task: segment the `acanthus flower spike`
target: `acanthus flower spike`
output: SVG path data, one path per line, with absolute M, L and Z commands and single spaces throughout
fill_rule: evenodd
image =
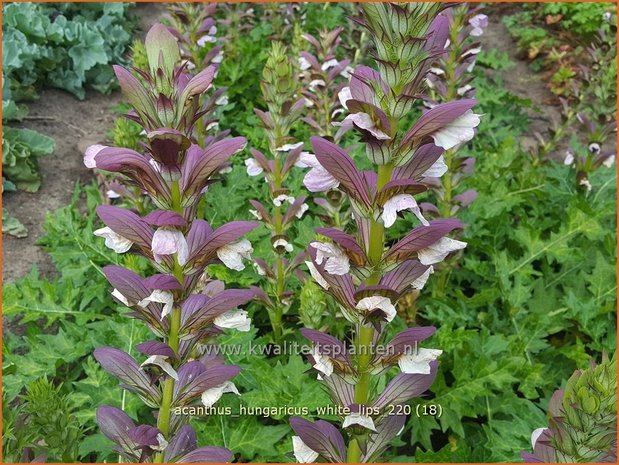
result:
M 251 158 L 244 160 L 248 176 L 263 176 L 269 191 L 270 204 L 266 205 L 255 200 L 250 201 L 253 208 L 249 212 L 270 230 L 274 265 L 268 265 L 264 259 L 255 263 L 258 274 L 264 277 L 267 284 L 265 290 L 268 296 L 264 301 L 273 330 L 273 336 L 276 342 L 280 342 L 283 336 L 282 318 L 292 303 L 291 292 L 288 288 L 291 284 L 290 277 L 298 271 L 299 261 L 290 261 L 286 258 L 296 250 L 290 232 L 296 221 L 301 219 L 308 209 L 305 196 L 298 196 L 288 190 L 285 183 L 291 170 L 303 155 L 303 142 L 296 142 L 290 135 L 292 124 L 299 119 L 304 106 L 304 100 L 301 96 L 296 75 L 296 64 L 286 56 L 286 50 L 281 43 L 275 41 L 266 62 L 261 83 L 262 96 L 268 111 L 254 110 L 262 122 L 263 130 L 267 137 L 268 147 L 266 154 L 256 149 L 250 149 Z
M 112 407 L 100 407 L 97 416 L 103 434 L 113 441 L 119 454 L 130 460 L 156 462 L 226 462 L 232 459 L 231 451 L 216 447 L 197 447 L 195 435 L 181 407 L 201 402 L 209 408 L 226 393 L 239 394 L 232 381 L 240 369 L 235 366 L 227 366 L 219 359 L 207 360 L 201 357 L 201 345 L 214 344 L 216 335 L 229 330 L 247 331 L 251 322 L 241 307 L 260 295 L 257 289 L 225 289 L 222 282 L 211 281 L 208 292 L 202 293 L 198 285 L 210 263 L 222 263 L 235 270 L 242 269 L 253 248 L 243 236 L 258 225 L 254 222 L 233 222 L 213 228 L 206 221 L 196 218 L 196 205 L 215 175 L 228 164 L 231 157 L 245 147 L 245 138 L 209 138 L 207 148 L 199 146 L 194 129 L 206 110 L 199 100 L 210 88 L 217 68 L 211 65 L 191 76 L 186 73 L 187 64 L 182 64 L 177 39 L 163 25 L 155 25 L 146 36 L 149 70 L 136 70 L 142 81 L 121 67 L 115 68 L 122 90 L 135 111 L 135 120 L 142 124 L 146 133 L 145 153 L 122 148 L 96 146 L 88 149 L 84 160 L 87 166 L 117 173 L 146 192 L 155 208 L 146 214 L 115 206 L 99 206 L 96 212 L 105 225 L 94 234 L 105 238 L 106 245 L 119 253 L 135 252 L 149 260 L 158 273 L 145 279 L 129 269 L 113 265 L 107 266 L 102 270 L 113 287 L 112 294 L 120 303 L 132 309 L 129 316 L 143 321 L 158 339 L 137 345 L 136 349 L 145 359 L 138 361 L 129 354 L 110 347 L 96 348 L 94 355 L 103 368 L 121 381 L 123 389 L 136 393 L 156 413 L 157 425 L 137 425 L 123 413 Z
M 389 415 L 394 406 L 406 403 L 428 390 L 436 377 L 441 350 L 424 343 L 435 331 L 434 327 L 410 327 L 389 340 L 385 329 L 397 316 L 397 303 L 403 296 L 420 291 L 433 272 L 435 265 L 467 244 L 446 237 L 463 224 L 455 219 L 426 219 L 415 197 L 428 189 L 426 179 L 445 173 L 444 152 L 473 138 L 479 118 L 472 110 L 476 102 L 472 98 L 450 101 L 427 110 L 406 131 L 400 129 L 400 122 L 420 99 L 430 67 L 445 53 L 449 29 L 442 5 L 433 3 L 413 3 L 397 4 L 369 3 L 362 6 L 365 15 L 358 21 L 369 30 L 374 42 L 377 70 L 362 65 L 353 71 L 349 88 L 341 93 L 342 104 L 350 114 L 341 130 L 356 130 L 360 135 L 373 170 L 360 170 L 355 160 L 338 145 L 324 138 L 313 137 L 311 141 L 316 160 L 308 164 L 320 174 L 320 180 L 335 179 L 333 186 L 349 196 L 356 228 L 348 228 L 346 233 L 334 228 L 321 228 L 316 231 L 320 236 L 308 246 L 307 269 L 322 290 L 334 298 L 342 314 L 352 327 L 351 344 L 340 341 L 325 332 L 303 329 L 302 334 L 313 343 L 308 359 L 319 381 L 327 387 L 334 402 L 345 409 L 339 428 L 323 421 L 292 419 L 290 423 L 297 435 L 293 439 L 294 456 L 300 461 L 344 461 L 354 463 L 379 460 L 388 442 L 399 434 L 406 417 Z M 385 229 L 394 225 L 403 214 L 413 217 L 418 226 L 395 240 L 386 240 Z M 393 366 L 401 372 L 391 379 L 372 380 L 387 375 Z M 380 343 L 388 349 L 379 353 L 375 349 Z

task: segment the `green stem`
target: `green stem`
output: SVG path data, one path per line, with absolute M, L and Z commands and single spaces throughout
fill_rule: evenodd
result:
M 453 150 L 447 150 L 444 154 L 444 161 L 448 168 L 446 172 L 441 179 L 443 186 L 443 195 L 442 199 L 439 199 L 439 208 L 441 217 L 446 218 L 451 217 L 453 190 L 452 167 L 451 167 Z
M 171 410 L 175 381 L 169 376 L 164 383 L 162 393 L 162 401 L 157 422 L 157 427 L 165 437 L 169 439 Z M 176 354 L 178 353 L 179 343 L 179 334 L 181 318 L 181 311 L 180 307 L 175 307 L 172 313 L 170 321 L 170 328 L 168 340 L 168 344 Z M 154 458 L 154 463 L 163 463 L 163 453 L 157 453 Z
M 374 336 L 374 327 L 358 324 L 356 365 L 359 375 L 359 379 L 355 386 L 354 393 L 354 401 L 358 404 L 367 404 L 369 399 L 370 375 L 369 368 L 372 357 L 372 347 Z M 370 235 L 367 253 L 370 264 L 374 269 L 373 273 L 365 281 L 366 285 L 375 285 L 379 283 L 381 276 L 380 265 L 383 253 L 385 236 L 383 223 L 372 219 L 370 226 Z M 392 165 L 381 165 L 378 169 L 377 192 L 390 181 L 393 169 Z M 357 440 L 353 437 L 349 443 L 347 454 L 347 463 L 353 463 L 359 462 L 361 453 Z
M 359 463 L 361 456 L 361 452 L 360 448 L 356 439 L 351 439 L 348 446 L 346 459 L 347 463 Z
M 170 424 L 171 408 L 173 400 L 173 394 L 175 382 L 170 376 L 164 382 L 162 393 L 162 401 L 157 422 L 157 427 L 167 439 L 170 432 Z M 168 337 L 168 344 L 175 353 L 178 353 L 179 347 L 179 335 L 181 323 L 181 307 L 175 307 L 172 312 L 170 320 L 170 327 Z M 184 282 L 184 276 L 182 267 L 175 258 L 173 274 L 182 285 Z M 156 463 L 163 463 L 163 453 L 157 453 L 152 460 Z
M 282 319 L 284 307 L 283 301 L 283 295 L 285 288 L 285 274 L 283 258 L 280 254 L 277 258 L 276 267 L 276 306 L 274 310 L 270 312 L 270 320 L 273 331 L 273 335 L 275 342 L 280 342 L 283 335 Z M 274 217 L 274 235 L 278 236 L 283 234 L 284 230 L 282 222 L 283 220 L 281 209 L 280 207 L 275 206 Z M 274 165 L 274 187 L 276 191 L 281 188 L 282 184 L 281 167 L 281 159 L 276 157 Z
M 183 214 L 183 210 L 181 202 L 181 198 L 180 185 L 178 180 L 174 180 L 176 181 L 172 181 L 170 188 L 171 192 L 171 201 L 172 205 L 171 206 L 173 211 L 182 215 Z

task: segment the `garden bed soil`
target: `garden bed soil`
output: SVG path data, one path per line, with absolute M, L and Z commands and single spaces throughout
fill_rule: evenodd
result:
M 502 20 L 505 10 L 504 5 L 491 5 L 486 8 L 489 18 L 489 24 L 480 40 L 483 50 L 495 49 L 499 52 L 506 53 L 512 64 L 509 69 L 498 72 L 507 90 L 514 95 L 531 100 L 533 108 L 524 109 L 530 120 L 529 132 L 521 141 L 525 150 L 534 149 L 539 144 L 533 134 L 538 133 L 543 136 L 547 136 L 551 127 L 561 121 L 561 111 L 558 98 L 548 89 L 543 73 L 534 72 L 526 61 L 521 59 L 514 41 Z
M 18 238 L 4 234 L 2 238 L 2 263 L 3 281 L 11 281 L 27 274 L 35 264 L 43 276 L 52 277 L 56 271 L 48 254 L 35 244 L 44 232 L 42 226 L 46 215 L 65 205 L 69 204 L 77 182 L 88 182 L 93 174 L 83 164 L 83 151 L 88 145 L 104 141 L 106 133 L 113 125 L 115 117 L 111 108 L 120 101 L 121 96 L 117 91 L 111 95 L 104 95 L 94 92 L 88 92 L 85 99 L 80 101 L 65 91 L 53 89 L 47 89 L 40 92 L 38 100 L 29 105 L 29 114 L 24 126 L 53 138 L 57 145 L 52 155 L 38 159 L 42 179 L 40 190 L 34 194 L 22 191 L 4 193 L 2 201 L 4 209 L 24 224 L 28 230 L 28 237 Z
M 53 138 L 56 142 L 55 153 L 40 159 L 41 187 L 37 193 L 17 192 L 7 192 L 2 197 L 2 206 L 13 216 L 22 222 L 28 229 L 28 237 L 18 238 L 2 234 L 2 281 L 12 281 L 28 274 L 35 265 L 43 276 L 50 278 L 55 275 L 56 270 L 49 256 L 35 243 L 44 233 L 42 226 L 46 215 L 65 205 L 69 204 L 77 182 L 88 182 L 93 174 L 82 164 L 84 149 L 91 144 L 105 141 L 107 132 L 112 128 L 116 117 L 111 109 L 122 100 L 119 91 L 107 96 L 91 91 L 87 92 L 86 98 L 81 101 L 65 91 L 54 89 L 44 89 L 39 92 L 39 100 L 29 105 L 29 114 L 23 126 L 35 130 Z M 166 5 L 155 3 L 139 3 L 134 11 L 139 19 L 139 27 L 142 35 L 162 16 Z

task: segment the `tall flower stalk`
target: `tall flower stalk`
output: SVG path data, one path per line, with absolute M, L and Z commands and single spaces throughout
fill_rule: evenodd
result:
M 318 38 L 308 33 L 301 34 L 303 38 L 312 48 L 314 53 L 307 51 L 301 51 L 299 59 L 299 67 L 301 71 L 301 76 L 304 84 L 303 95 L 307 100 L 307 116 L 302 119 L 310 125 L 315 135 L 332 139 L 335 143 L 340 143 L 340 137 L 335 138 L 336 134 L 332 122 L 339 120 L 338 115 L 344 113 L 344 108 L 338 97 L 339 92 L 346 84 L 352 70 L 350 66 L 351 59 L 337 60 L 337 50 L 341 41 L 340 35 L 344 29 L 340 27 L 330 31 L 320 31 Z
M 248 175 L 255 176 L 264 175 L 267 183 L 272 206 L 266 206 L 256 200 L 250 201 L 254 209 L 250 211 L 271 230 L 271 241 L 274 253 L 274 262 L 270 264 L 263 260 L 255 260 L 258 273 L 266 277 L 268 284 L 265 301 L 271 324 L 275 341 L 281 341 L 284 331 L 282 320 L 290 305 L 294 294 L 288 287 L 288 278 L 303 261 L 303 253 L 291 258 L 294 250 L 288 232 L 296 220 L 301 218 L 308 208 L 304 196 L 293 196 L 285 184 L 287 177 L 301 156 L 303 143 L 295 143 L 290 134 L 292 126 L 299 118 L 305 104 L 304 98 L 300 98 L 295 67 L 287 56 L 285 47 L 280 42 L 275 42 L 265 65 L 261 85 L 262 95 L 269 111 L 254 109 L 261 121 L 268 142 L 269 156 L 255 149 L 250 150 L 252 157 L 245 160 Z
M 573 143 L 566 153 L 563 163 L 575 170 L 575 184 L 578 191 L 585 195 L 592 191 L 593 187 L 590 181 L 590 178 L 594 171 L 602 167 L 608 168 L 612 168 L 615 163 L 616 157 L 616 151 L 608 148 L 608 140 L 610 136 L 616 129 L 616 120 L 606 124 L 597 124 L 587 117 L 584 112 L 580 112 L 575 116 L 582 128 L 581 132 L 585 134 L 586 146 L 578 143 Z
M 220 140 L 203 149 L 196 142 L 193 130 L 204 109 L 201 98 L 210 88 L 217 67 L 211 65 L 193 76 L 186 72 L 186 64 L 182 64 L 177 41 L 164 26 L 157 24 L 148 33 L 145 44 L 150 69 L 131 72 L 116 65 L 115 71 L 125 97 L 133 108 L 131 117 L 143 127 L 148 141 L 142 154 L 130 149 L 111 147 L 91 147 L 85 154 L 91 167 L 123 175 L 125 183 L 137 186 L 146 192 L 156 209 L 142 217 L 132 210 L 109 205 L 97 207 L 97 213 L 106 226 L 96 231 L 96 235 L 105 238 L 106 245 L 120 254 L 131 252 L 145 259 L 157 273 L 145 278 L 129 269 L 117 266 L 107 266 L 103 270 L 113 289 L 112 294 L 118 301 L 132 310 L 130 317 L 142 320 L 153 333 L 155 339 L 138 344 L 136 348 L 145 358 L 141 364 L 126 352 L 110 347 L 96 348 L 94 355 L 103 368 L 121 381 L 123 388 L 138 395 L 154 412 L 157 425 L 137 424 L 121 410 L 111 406 L 102 406 L 96 412 L 102 433 L 115 442 L 117 451 L 125 460 L 145 462 L 224 462 L 232 460 L 232 452 L 220 447 L 197 447 L 196 436 L 183 409 L 200 401 L 208 409 L 226 392 L 238 393 L 231 380 L 239 371 L 238 367 L 225 365 L 223 360 L 206 350 L 226 327 L 248 331 L 250 322 L 245 311 L 236 308 L 254 298 L 256 290 L 224 289 L 223 283 L 209 279 L 206 270 L 209 264 L 222 262 L 230 268 L 239 269 L 252 247 L 242 236 L 257 226 L 255 222 L 232 222 L 214 229 L 205 221 L 196 217 L 197 206 L 217 172 L 226 166 L 230 157 L 244 148 L 246 141 L 240 137 Z
M 377 70 L 364 66 L 357 67 L 352 76 L 346 106 L 350 113 L 342 122 L 343 126 L 358 130 L 374 169 L 363 172 L 344 150 L 324 138 L 315 137 L 311 140 L 317 163 L 304 178 L 308 188 L 337 186 L 350 197 L 356 229 L 352 234 L 333 228 L 318 228 L 321 239 L 310 243 L 308 269 L 317 283 L 339 303 L 343 314 L 354 330 L 351 345 L 323 332 L 307 329 L 300 330 L 313 344 L 310 360 L 335 402 L 342 410 L 343 422 L 340 429 L 323 420 L 312 422 L 296 416 L 289 421 L 297 436 L 293 437 L 294 454 L 299 462 L 312 462 L 319 458 L 331 462 L 369 462 L 377 460 L 388 444 L 403 428 L 407 417 L 395 408 L 426 392 L 435 378 L 440 350 L 419 348 L 417 344 L 435 333 L 435 327 L 412 327 L 387 340 L 387 326 L 396 316 L 395 302 L 413 289 L 421 289 L 432 272 L 432 266 L 467 245 L 446 235 L 462 226 L 457 219 L 439 219 L 429 222 L 423 217 L 414 196 L 426 190 L 422 180 L 442 167 L 441 155 L 447 150 L 471 139 L 480 118 L 471 111 L 476 101 L 466 99 L 440 104 L 422 114 L 407 131 L 402 128 L 404 119 L 418 103 L 429 68 L 444 51 L 449 32 L 448 19 L 440 14 L 441 4 L 425 3 L 388 4 L 369 3 L 363 5 L 364 15 L 358 21 L 368 29 L 374 41 Z M 411 211 L 421 224 L 395 242 L 388 230 L 397 220 L 399 212 Z M 384 375 L 395 364 L 402 372 L 384 384 Z
M 299 65 L 304 86 L 303 94 L 306 99 L 306 115 L 303 119 L 310 127 L 313 134 L 332 140 L 336 143 L 340 142 L 345 131 L 335 129 L 337 124 L 341 121 L 346 110 L 341 96 L 352 71 L 350 59 L 338 60 L 337 51 L 341 41 L 340 36 L 344 29 L 340 27 L 330 31 L 321 31 L 318 37 L 308 34 L 302 34 L 303 39 L 311 46 L 313 53 L 309 51 L 301 51 L 299 59 Z M 350 213 L 346 200 L 338 190 L 330 190 L 320 197 L 317 192 L 313 200 L 324 212 L 319 216 L 326 224 L 337 227 L 342 227 L 349 221 Z M 301 163 L 311 167 L 313 158 L 307 163 L 303 156 Z
M 430 108 L 438 104 L 452 101 L 458 98 L 474 98 L 475 90 L 472 72 L 481 49 L 478 39 L 483 33 L 488 24 L 488 17 L 480 12 L 481 8 L 467 5 L 457 5 L 441 13 L 449 21 L 449 33 L 448 46 L 431 68 L 426 79 L 428 87 L 428 99 L 424 104 Z M 464 181 L 474 172 L 475 158 L 468 156 L 458 156 L 459 144 L 445 151 L 442 158 L 444 164 L 439 166 L 438 170 L 427 177 L 424 182 L 435 195 L 436 204 L 425 202 L 420 205 L 424 214 L 430 218 L 443 217 L 456 217 L 461 210 L 468 207 L 477 197 L 477 193 L 474 189 L 463 190 Z M 455 253 L 441 267 L 441 272 L 437 277 L 437 282 L 433 289 L 433 297 L 444 295 L 450 272 L 457 265 L 458 257 Z
M 565 388 L 555 391 L 550 400 L 548 408 L 549 426 L 536 429 L 532 434 L 531 441 L 533 453 L 521 452 L 522 457 L 526 463 L 617 463 L 617 382 L 616 353 L 610 360 L 605 353 L 600 364 L 592 362 L 589 368 L 576 371 L 567 382 Z
M 168 5 L 168 15 L 167 19 L 170 24 L 168 29 L 178 41 L 181 57 L 189 72 L 194 73 L 211 65 L 218 65 L 222 62 L 224 54 L 223 46 L 219 44 L 217 22 L 214 17 L 218 4 L 210 3 L 195 3 L 187 2 Z M 198 141 L 205 146 L 226 136 L 228 132 L 218 133 L 219 126 L 213 115 L 217 106 L 228 104 L 227 97 L 224 93 L 226 89 L 222 87 L 212 92 L 202 106 L 206 114 L 197 120 L 194 126 L 194 137 L 200 136 L 203 140 Z
M 477 55 L 481 50 L 480 44 L 474 40 L 482 35 L 488 23 L 487 15 L 479 13 L 480 7 L 472 8 L 468 5 L 458 5 L 442 13 L 449 20 L 449 46 L 445 52 L 433 66 L 427 78 L 429 99 L 425 104 L 431 106 L 461 98 L 474 98 L 475 94 L 472 71 L 475 65 Z M 459 210 L 468 206 L 478 196 L 474 190 L 459 192 L 462 181 L 472 174 L 474 163 L 474 158 L 456 157 L 458 146 L 445 151 L 443 156 L 446 170 L 442 177 L 428 180 L 429 186 L 436 194 L 437 201 L 436 210 L 430 205 L 423 209 L 430 215 L 445 217 L 456 216 Z

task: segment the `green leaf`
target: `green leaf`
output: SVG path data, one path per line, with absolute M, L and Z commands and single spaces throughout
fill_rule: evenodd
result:
M 18 238 L 23 238 L 28 236 L 28 231 L 26 227 L 16 218 L 9 215 L 8 210 L 7 212 L 3 207 L 2 212 L 2 232 Z
M 242 455 L 240 461 L 267 462 L 289 462 L 289 458 L 278 451 L 276 445 L 279 441 L 285 438 L 289 444 L 287 449 L 291 452 L 292 446 L 289 437 L 292 431 L 287 424 L 272 426 L 261 424 L 255 416 L 220 416 L 216 418 L 209 418 L 207 424 L 201 422 L 198 427 L 200 443 L 223 446 Z

